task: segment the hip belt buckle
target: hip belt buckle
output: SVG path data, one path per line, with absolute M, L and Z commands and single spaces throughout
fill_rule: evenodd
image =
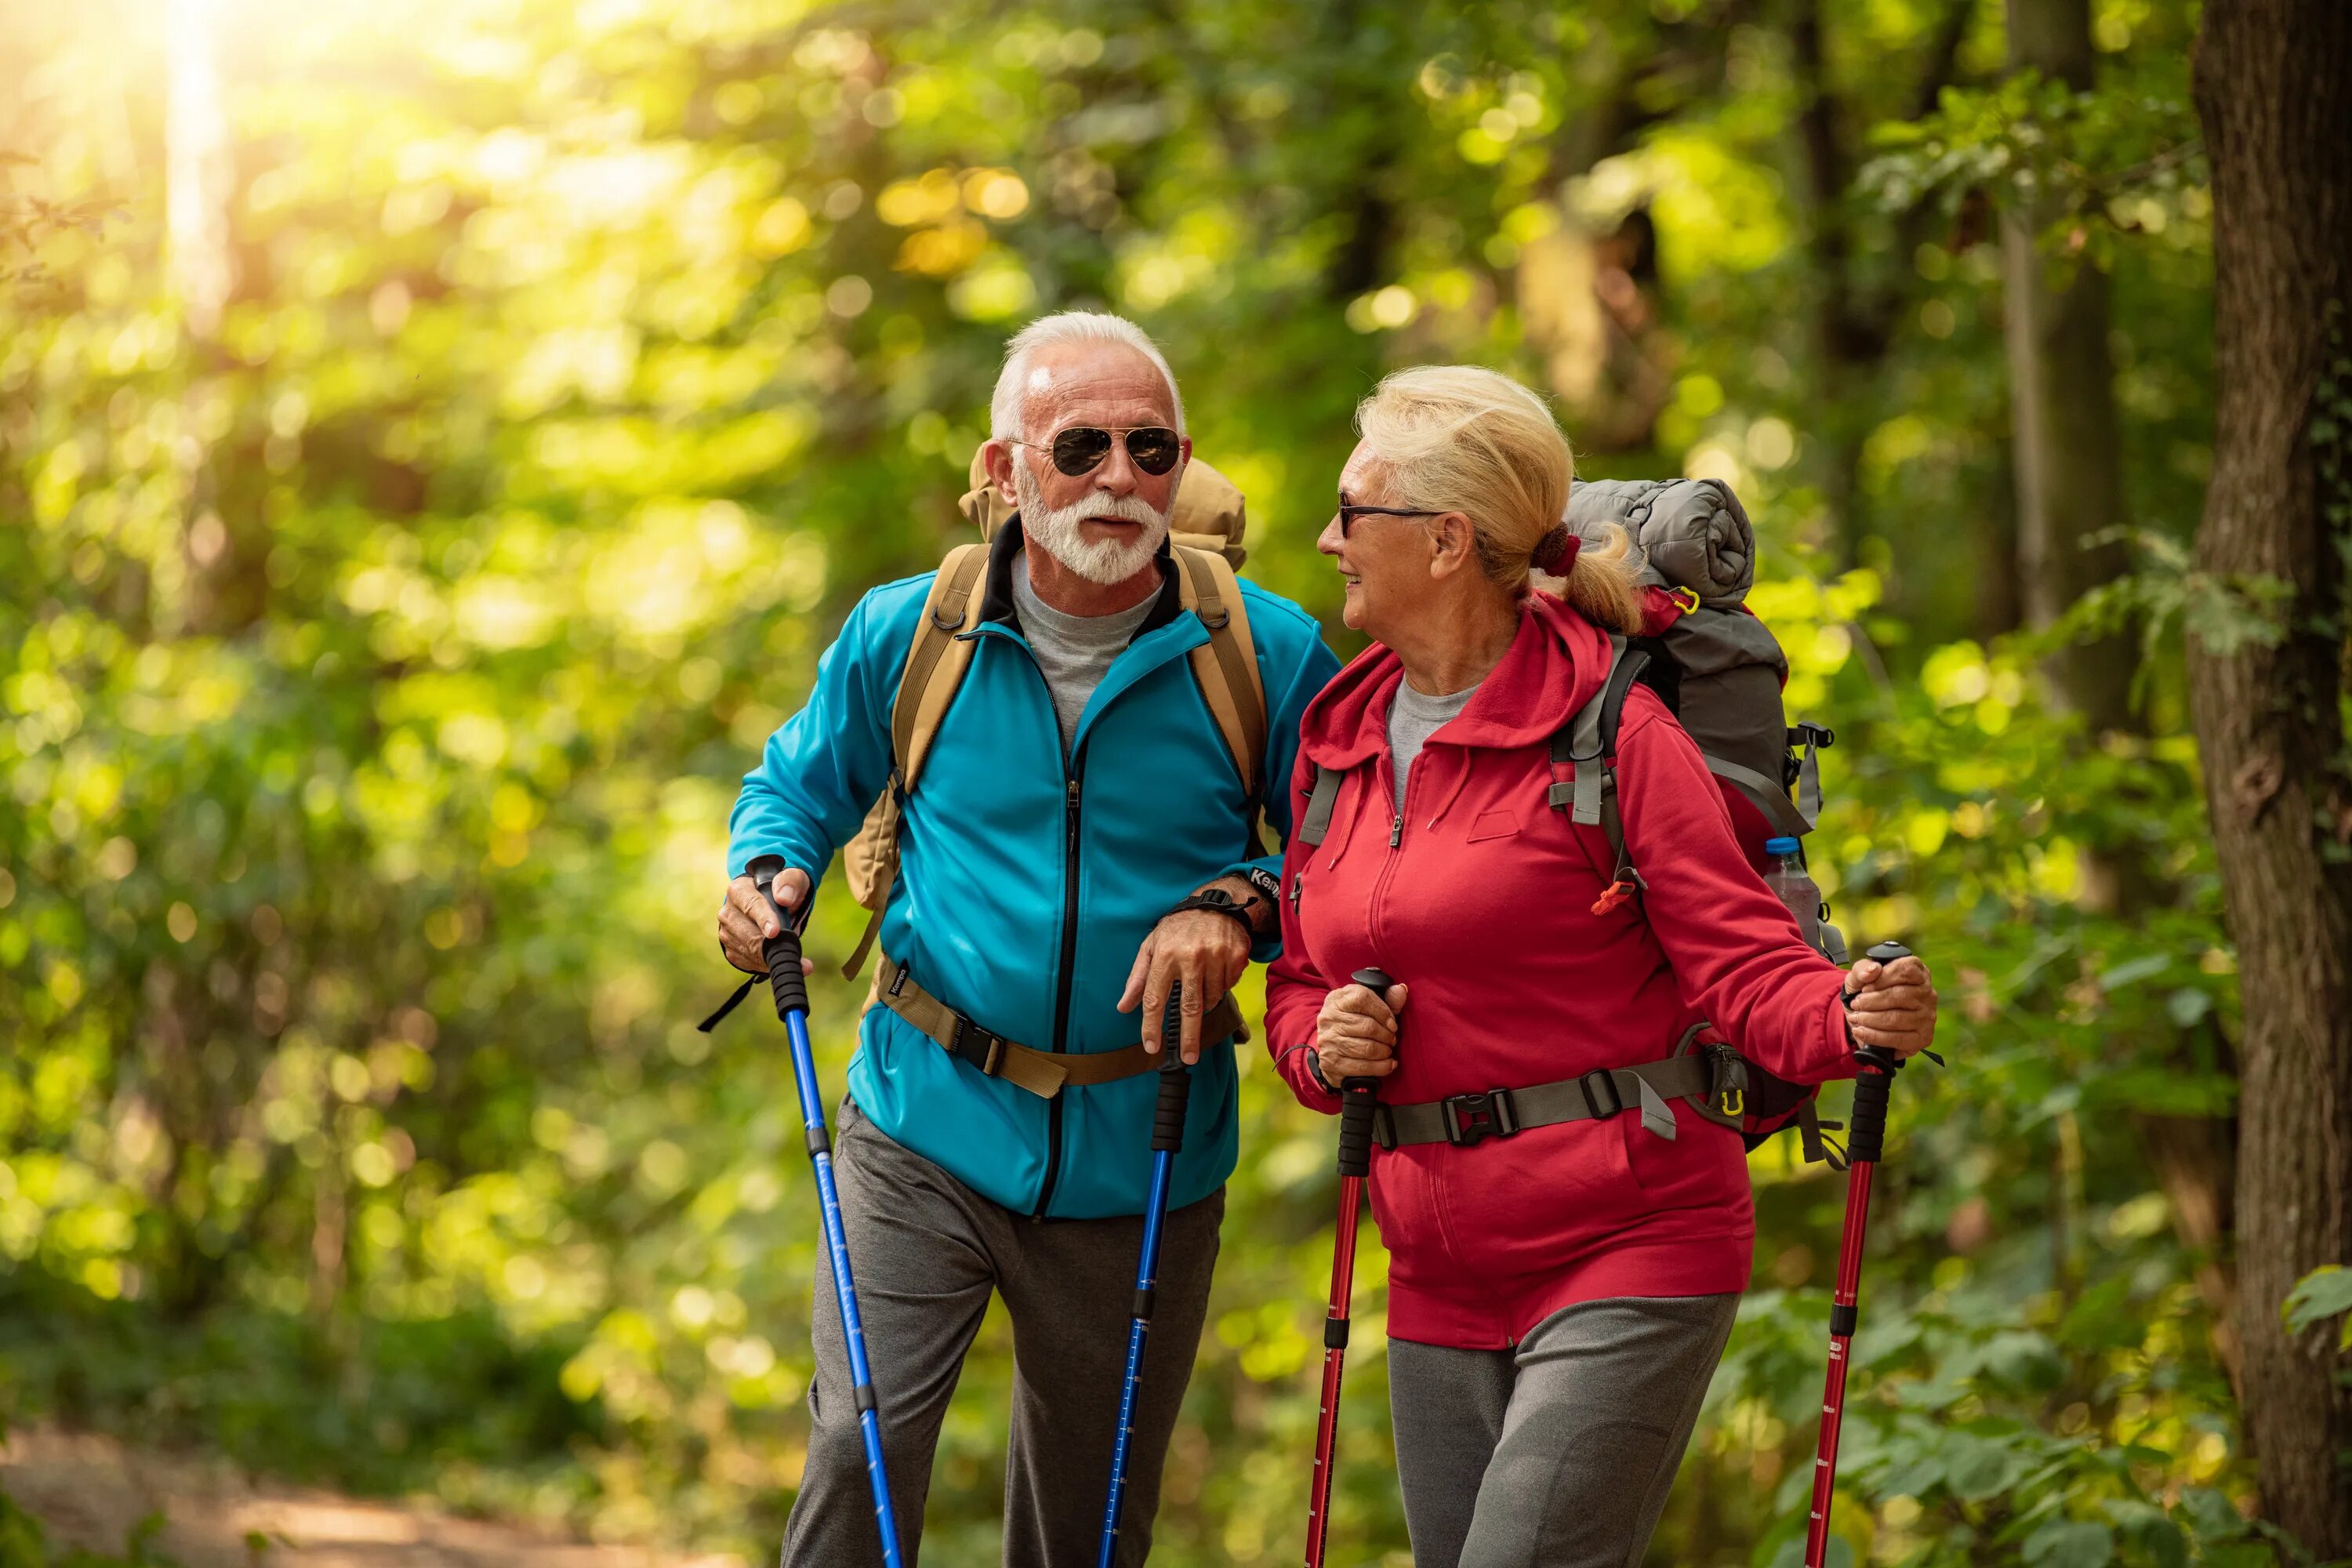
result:
M 1507 1138 L 1520 1130 L 1512 1091 L 1499 1088 L 1488 1091 L 1466 1093 L 1447 1098 L 1440 1102 L 1441 1118 L 1448 1144 L 1456 1147 L 1472 1146 L 1490 1137 Z
M 1595 1069 L 1580 1077 L 1578 1083 L 1589 1112 L 1594 1120 L 1604 1120 L 1624 1110 L 1624 1103 L 1612 1073 L 1608 1069 Z M 1605 1105 L 1600 1094 L 1596 1094 L 1596 1083 L 1606 1097 Z
M 1005 1041 L 1003 1037 L 983 1028 L 968 1016 L 958 1014 L 951 1048 L 953 1054 L 989 1077 L 997 1077 L 1003 1063 Z

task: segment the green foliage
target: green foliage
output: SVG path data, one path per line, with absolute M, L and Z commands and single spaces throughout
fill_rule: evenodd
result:
M 2288 1326 L 2298 1331 L 2309 1330 L 2352 1310 L 2352 1271 L 2336 1265 L 2323 1266 L 2299 1282 L 2281 1308 Z M 2346 1348 L 2352 1348 L 2352 1319 L 2348 1319 L 2344 1326 L 2341 1342 Z
M 2203 583 L 2180 554 L 2208 452 L 2204 198 L 2178 136 L 2185 5 L 2101 4 L 2106 76 L 2086 99 L 1979 79 L 1999 41 L 1969 24 L 1938 118 L 1878 132 L 1879 172 L 1821 201 L 1790 175 L 1797 107 L 1827 91 L 1853 127 L 1902 123 L 1949 14 L 1921 0 L 1828 5 L 1819 80 L 1778 25 L 1701 4 L 1411 7 L 937 5 L 887 14 L 723 0 L 679 7 L 452 0 L 409 7 L 226 5 L 237 285 L 215 337 L 191 334 L 167 281 L 160 79 L 95 10 L 18 6 L 0 25 L 0 57 L 30 84 L 0 115 L 16 191 L 66 211 L 119 203 L 122 223 L 32 237 L 45 287 L 0 296 L 0 1385 L 16 1410 L 215 1447 L 268 1470 L 765 1557 L 800 1473 L 816 1225 L 781 1040 L 749 1015 L 707 1038 L 691 1023 L 728 983 L 709 934 L 731 792 L 859 592 L 937 558 L 1008 326 L 1047 306 L 1105 301 L 1147 322 L 1178 367 L 1199 448 L 1249 492 L 1252 576 L 1329 617 L 1337 584 L 1314 548 L 1359 396 L 1392 363 L 1476 358 L 1551 389 L 1593 473 L 1705 472 L 1737 484 L 1764 535 L 1757 608 L 1790 649 L 1790 710 L 1835 721 L 1831 812 L 1809 852 L 1851 934 L 1906 937 L 1937 965 L 1951 1069 L 1906 1072 L 1874 1228 L 1837 1524 L 1853 1563 L 2243 1563 L 2234 1413 L 2211 1348 L 2213 1265 L 2153 1175 L 2145 1130 L 2230 1113 L 2236 986 L 2181 710 L 2178 638 L 2262 620 L 2259 585 Z M 2115 278 L 2133 511 L 2150 566 L 2066 628 L 2142 627 L 2147 736 L 2089 737 L 2042 700 L 2031 641 L 1986 604 L 2004 571 L 2005 404 L 1993 247 L 1965 223 L 1905 241 L 1907 209 L 2026 174 L 2075 183 Z M 1171 1465 L 1159 1541 L 1169 1563 L 1291 1561 L 1303 1521 L 1333 1183 L 1328 1130 L 1251 1060 L 1215 1304 Z M 1758 1280 L 1654 1552 L 1662 1563 L 1783 1563 L 1804 1511 L 1842 1185 L 1775 1146 L 1758 1154 Z M 1366 1247 L 1332 1527 L 1351 1561 L 1406 1561 L 1385 1412 L 1383 1255 Z M 927 1518 L 929 1561 L 993 1561 L 1011 1340 L 989 1321 L 944 1435 Z M 1841 223 L 1885 317 L 1884 354 L 1859 382 L 1823 365 L 1820 234 Z M 821 1075 L 836 1098 L 859 996 L 831 975 L 863 923 L 829 891 L 811 931 Z M 1656 273 L 1609 249 L 1633 217 L 1655 230 Z M 2106 896 L 2122 863 L 2153 873 L 2130 902 Z

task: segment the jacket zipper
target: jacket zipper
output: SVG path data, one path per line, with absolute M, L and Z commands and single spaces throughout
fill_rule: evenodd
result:
M 1398 858 L 1395 853 L 1401 847 L 1407 813 L 1405 804 L 1399 804 L 1393 816 L 1388 841 L 1391 853 L 1376 877 L 1373 889 L 1367 901 L 1368 932 L 1372 938 L 1376 954 L 1385 946 L 1379 938 L 1380 907 L 1396 867 Z M 1392 764 L 1375 762 L 1370 785 L 1376 789 L 1385 785 L 1392 788 Z M 1405 793 L 1409 800 L 1412 773 L 1407 773 Z M 1391 770 L 1388 779 L 1381 775 L 1384 765 Z
M 1081 810 L 1082 795 L 1080 781 L 1084 752 L 1082 741 L 1066 773 L 1065 899 L 1061 939 L 1060 962 L 1052 1049 L 1056 1055 L 1067 1052 L 1067 1029 L 1073 997 L 1078 920 Z M 1032 1218 L 1044 1219 L 1057 1184 L 1062 1150 L 1064 1096 L 1058 1093 L 1048 1101 L 1048 1152 L 1039 1196 Z

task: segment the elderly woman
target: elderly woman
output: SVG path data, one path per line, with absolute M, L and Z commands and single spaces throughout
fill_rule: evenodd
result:
M 1307 709 L 1295 787 L 1307 793 L 1319 768 L 1340 775 L 1325 830 L 1294 836 L 1285 858 L 1284 956 L 1269 973 L 1267 1036 L 1278 1069 L 1305 1104 L 1335 1112 L 1343 1079 L 1370 1078 L 1392 1111 L 1495 1089 L 1525 1089 L 1661 1060 L 1699 1018 L 1723 1022 L 1751 1061 L 1801 1084 L 1852 1075 L 1857 1043 L 1910 1055 L 1931 1041 L 1936 995 L 1917 959 L 1839 969 L 1811 947 L 1738 845 L 1722 796 L 1695 745 L 1660 700 L 1637 686 L 1624 705 L 1615 769 L 1625 847 L 1645 886 L 1638 898 L 1612 901 L 1609 841 L 1549 805 L 1549 740 L 1599 690 L 1611 665 L 1610 632 L 1639 625 L 1639 594 L 1622 535 L 1579 552 L 1562 524 L 1572 469 L 1570 447 L 1539 398 L 1504 376 L 1474 367 L 1430 367 L 1391 374 L 1358 410 L 1361 439 L 1340 478 L 1338 511 L 1318 542 L 1343 574 L 1346 623 L 1374 640 Z M 1740 1137 L 1677 1100 L 1649 1106 L 1675 1123 L 1671 1140 L 1645 1128 L 1643 1104 L 1377 1150 L 1370 1177 L 1373 1210 L 1391 1256 L 1390 1373 L 1397 1456 L 1416 1568 L 1622 1568 L 1642 1558 L 1750 1273 L 1754 1220 Z M 1363 966 L 1395 979 L 1384 995 L 1347 980 Z

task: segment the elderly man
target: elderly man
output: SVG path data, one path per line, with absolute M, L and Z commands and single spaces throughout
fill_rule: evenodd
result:
M 1308 616 L 1250 584 L 1239 587 L 1265 721 L 1259 777 L 1244 782 L 1192 658 L 1225 618 L 1194 613 L 1167 536 L 1192 448 L 1172 374 L 1141 331 L 1114 316 L 1072 312 L 1039 320 L 1013 339 L 995 392 L 985 474 L 1014 514 L 989 543 L 964 640 L 971 658 L 926 754 L 918 787 L 900 786 L 892 716 L 934 573 L 866 594 L 823 658 L 808 705 L 772 736 L 735 806 L 720 940 L 730 961 L 755 973 L 774 922 L 744 871 L 762 857 L 782 859 L 778 899 L 794 910 L 886 787 L 893 793 L 904 857 L 880 923 L 885 1002 L 865 1015 L 836 1148 L 836 1168 L 903 1548 L 912 1564 L 937 1436 L 962 1363 L 993 1291 L 1005 1297 L 1016 1353 L 1003 1537 L 1006 1564 L 1077 1568 L 1096 1562 L 1149 1178 L 1155 1047 L 1161 999 L 1181 981 L 1183 1056 L 1197 1062 L 1184 1147 L 1174 1173 L 1152 1335 L 1137 1415 L 1121 1564 L 1146 1560 L 1163 1460 L 1200 1337 L 1237 1137 L 1232 1010 L 1215 1007 L 1252 959 L 1274 954 L 1276 857 L 1261 855 L 1253 816 L 1288 835 L 1287 791 L 1302 710 L 1338 668 Z M 816 1289 L 811 1447 L 783 1546 L 784 1568 L 837 1568 L 877 1562 L 879 1544 L 830 1279 Z

